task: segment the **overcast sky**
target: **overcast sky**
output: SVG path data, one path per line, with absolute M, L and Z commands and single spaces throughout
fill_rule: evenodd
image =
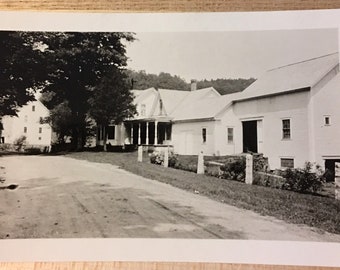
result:
M 128 63 L 129 68 L 136 70 L 144 70 L 148 73 L 155 73 L 166 72 L 182 77 L 188 82 L 192 79 L 243 78 L 258 77 L 269 69 L 338 51 L 338 29 L 322 29 L 320 30 L 288 30 L 245 32 L 221 32 L 157 33 L 136 33 L 137 40 L 127 46 L 127 54 L 130 59 Z

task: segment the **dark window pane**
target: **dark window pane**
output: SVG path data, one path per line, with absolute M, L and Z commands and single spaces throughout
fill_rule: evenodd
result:
M 115 126 L 109 126 L 107 129 L 108 139 L 112 140 L 115 139 Z
M 294 168 L 294 159 L 286 158 L 281 158 L 281 167 L 284 168 Z
M 206 128 L 202 128 L 202 142 L 205 143 L 206 141 Z

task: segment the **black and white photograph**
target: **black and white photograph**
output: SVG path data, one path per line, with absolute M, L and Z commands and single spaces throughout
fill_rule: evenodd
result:
M 183 32 L 139 31 L 0 31 L 0 239 L 83 239 L 87 238 L 142 239 L 199 239 L 340 242 L 340 88 L 338 28 L 316 28 L 239 31 L 187 31 Z

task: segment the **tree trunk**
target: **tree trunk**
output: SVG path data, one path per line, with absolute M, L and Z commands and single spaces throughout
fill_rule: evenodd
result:
M 107 135 L 106 126 L 104 126 L 103 129 L 103 151 L 106 152 L 107 152 L 107 144 L 106 146 L 107 142 Z

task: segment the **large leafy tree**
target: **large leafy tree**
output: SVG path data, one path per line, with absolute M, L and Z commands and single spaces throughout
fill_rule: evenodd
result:
M 89 99 L 96 95 L 96 86 L 107 76 L 109 71 L 116 70 L 115 83 L 120 84 L 125 78 L 118 76 L 126 65 L 127 60 L 125 48 L 125 42 L 134 40 L 132 33 L 100 33 L 56 32 L 0 32 L 0 39 L 0 115 L 15 115 L 17 108 L 35 99 L 34 94 L 37 89 L 41 90 L 45 93 L 49 93 L 49 98 L 42 101 L 52 111 L 51 121 L 57 120 L 59 127 L 71 127 L 70 135 L 75 148 L 79 149 L 83 147 L 86 139 L 88 114 L 90 106 Z M 68 116 L 64 124 L 62 115 Z
M 100 81 L 100 83 L 92 90 L 96 93 L 88 99 L 90 105 L 89 114 L 96 122 L 100 126 L 104 127 L 104 132 L 103 136 L 104 140 L 104 151 L 106 151 L 107 133 L 107 126 L 115 124 L 119 124 L 128 117 L 132 117 L 136 112 L 136 109 L 133 103 L 133 94 L 129 90 L 129 85 L 126 80 L 122 79 L 124 76 L 121 70 L 113 67 L 111 72 Z
M 5 115 L 15 116 L 19 108 L 27 103 L 27 102 L 35 100 L 35 92 L 45 84 L 45 82 L 41 76 L 44 74 L 40 72 L 45 68 L 41 64 L 42 56 L 42 52 L 37 46 L 33 46 L 32 40 L 27 33 L 17 32 L 1 31 L 0 34 L 0 118 Z
M 82 148 L 86 140 L 87 128 L 87 119 L 90 106 L 88 101 L 96 95 L 96 87 L 106 76 L 110 76 L 109 72 L 116 70 L 116 74 L 122 74 L 121 70 L 126 66 L 127 59 L 124 42 L 134 40 L 133 35 L 129 33 L 69 33 L 60 32 L 56 33 L 35 33 L 35 44 L 39 44 L 44 56 L 43 61 L 45 69 L 43 72 L 46 82 L 43 92 L 48 93 L 54 93 L 50 98 L 44 102 L 47 107 L 52 110 L 56 108 L 60 111 L 60 104 L 66 104 L 71 113 L 67 120 L 65 119 L 67 125 L 71 127 L 71 136 L 73 145 L 78 150 Z M 123 76 L 116 75 L 113 83 L 120 85 L 124 80 Z M 112 103 L 115 100 L 105 100 Z

